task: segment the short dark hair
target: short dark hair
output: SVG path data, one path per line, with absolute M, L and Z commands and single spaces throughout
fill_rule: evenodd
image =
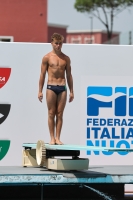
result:
M 53 35 L 51 37 L 51 41 L 55 40 L 54 39 L 58 40 L 62 40 L 63 42 L 64 38 L 61 34 L 57 33 L 53 33 Z

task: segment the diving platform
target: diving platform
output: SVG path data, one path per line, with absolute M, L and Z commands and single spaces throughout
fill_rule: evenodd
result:
M 100 165 L 98 166 L 89 166 L 89 170 L 82 170 L 74 171 L 76 170 L 61 171 L 57 171 L 49 170 L 45 167 L 32 167 L 12 166 L 0 166 L 0 185 L 13 184 L 43 184 L 81 184 L 102 183 L 108 183 L 133 184 L 133 166 L 113 166 L 115 165 L 109 166 L 104 166 Z
M 121 148 L 114 148 L 102 147 L 79 145 L 51 145 L 41 140 L 40 140 L 36 143 L 23 143 L 22 148 L 23 146 L 22 157 L 23 167 L 30 167 L 28 166 L 36 167 L 38 166 L 45 167 L 50 170 L 87 170 L 89 167 L 89 159 L 87 158 L 79 158 L 80 152 L 81 151 L 87 150 L 110 151 L 116 151 L 116 152 L 120 151 L 133 152 L 133 149 Z M 63 157 L 64 158 L 59 158 L 59 157 Z
M 49 170 L 45 167 L 33 167 L 11 166 L 0 166 L 0 180 L 1 192 L 0 196 L 1 198 L 6 196 L 10 197 L 12 190 L 16 195 L 16 191 L 18 191 L 18 198 L 20 194 L 23 189 L 23 196 L 27 194 L 29 196 L 33 198 L 37 195 L 37 191 L 40 197 L 40 200 L 44 200 L 45 199 L 50 198 L 54 199 L 56 191 L 60 191 L 58 195 L 58 198 L 62 197 L 62 199 L 67 196 L 75 198 L 75 197 L 81 199 L 84 197 L 89 198 L 97 194 L 91 192 L 87 187 L 90 187 L 103 192 L 109 195 L 114 196 L 118 199 L 122 200 L 124 197 L 124 184 L 133 184 L 133 166 L 100 166 L 89 166 L 89 170 L 82 170 L 74 171 L 76 170 L 62 171 L 57 171 Z M 67 193 L 69 189 L 70 193 Z M 3 195 L 1 194 L 3 190 Z M 53 191 L 52 193 L 49 191 Z M 57 198 L 57 193 L 56 196 Z
M 133 149 L 127 149 L 123 148 L 121 149 L 102 147 L 96 147 L 76 145 L 50 145 L 40 140 L 36 143 L 23 143 L 22 148 L 22 166 L 0 166 L 0 186 L 3 186 L 3 188 L 10 186 L 16 186 L 14 187 L 22 186 L 26 186 L 28 193 L 28 188 L 33 186 L 40 187 L 41 196 L 41 200 L 45 198 L 46 193 L 44 193 L 46 187 L 48 190 L 54 189 L 53 187 L 60 189 L 60 187 L 65 188 L 62 186 L 71 187 L 72 191 L 76 190 L 77 194 L 79 190 L 84 190 L 87 186 L 95 188 L 99 190 L 107 192 L 112 195 L 116 195 L 120 197 L 121 200 L 124 196 L 124 184 L 133 184 L 133 166 L 120 165 L 105 166 L 102 165 L 94 166 L 89 165 L 89 158 L 79 158 L 80 154 L 80 151 L 89 150 L 112 151 L 124 151 L 133 152 Z M 87 197 L 90 196 L 87 189 L 86 193 Z M 64 195 L 63 188 L 62 191 L 62 195 Z M 66 188 L 66 194 L 68 194 L 67 190 Z M 50 187 L 51 189 L 48 189 Z M 32 194 L 32 188 L 31 191 Z

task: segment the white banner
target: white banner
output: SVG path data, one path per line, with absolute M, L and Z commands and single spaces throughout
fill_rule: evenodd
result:
M 128 125 L 126 127 L 127 119 L 132 119 L 132 108 L 129 114 L 129 99 L 132 106 L 132 89 L 133 59 L 132 61 L 133 50 L 133 46 L 93 45 L 76 45 L 64 44 L 62 50 L 65 54 L 69 56 L 71 60 L 72 72 L 74 83 L 74 90 L 75 98 L 72 103 L 67 103 L 64 113 L 64 119 L 61 137 L 61 141 L 66 144 L 87 144 L 87 140 L 91 144 L 95 145 L 121 146 L 125 147 L 126 145 L 132 147 L 132 127 Z M 43 92 L 44 96 L 43 103 L 38 102 L 38 85 L 40 73 L 40 67 L 43 56 L 52 50 L 51 44 L 13 43 L 0 43 L 0 166 L 14 166 L 22 164 L 22 143 L 35 143 L 42 138 L 46 143 L 50 141 L 47 118 L 48 117 L 45 96 L 47 80 L 47 76 L 46 78 Z M 122 155 L 118 153 L 114 153 L 111 155 L 106 155 L 101 151 L 97 156 L 95 152 L 91 152 L 87 155 L 85 151 L 81 151 L 81 156 L 90 157 L 90 164 L 108 164 L 125 165 L 133 164 L 132 158 L 132 154 Z M 99 113 L 94 116 L 93 111 L 89 109 L 90 99 L 88 105 L 87 105 L 87 98 L 92 98 L 98 100 L 103 101 L 105 108 L 98 104 L 96 111 L 99 110 Z M 124 93 L 122 94 L 126 99 L 126 107 L 123 100 L 122 112 L 127 114 L 124 116 L 119 116 L 119 112 L 114 113 L 114 107 L 118 105 L 119 108 L 119 93 Z M 101 92 L 101 97 L 97 90 L 93 91 L 94 87 L 106 87 L 110 92 L 108 97 Z M 98 123 L 107 123 L 102 126 Z M 87 113 L 87 106 L 88 106 L 88 109 L 89 117 Z M 111 119 L 118 119 L 118 121 L 114 121 Z M 123 143 L 119 143 L 122 141 L 126 141 Z M 125 121 L 120 120 L 125 119 Z

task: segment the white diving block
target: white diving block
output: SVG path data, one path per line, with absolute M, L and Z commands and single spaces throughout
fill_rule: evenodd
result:
M 88 151 L 86 150 L 101 151 L 113 151 L 117 152 L 120 151 L 129 152 L 133 152 L 133 149 L 121 148 L 114 148 L 102 147 L 79 145 L 64 145 L 66 144 L 60 145 L 52 145 L 45 143 L 41 140 L 40 140 L 36 143 L 24 143 L 23 146 L 26 149 L 24 149 L 22 154 L 23 160 L 23 165 L 24 167 L 31 166 L 35 167 L 38 166 L 44 166 L 48 169 L 55 170 L 81 170 L 88 169 L 89 165 L 89 159 L 87 158 L 79 158 L 79 151 L 83 150 Z M 53 156 L 60 156 L 72 156 L 72 159 L 64 158 L 56 158 Z

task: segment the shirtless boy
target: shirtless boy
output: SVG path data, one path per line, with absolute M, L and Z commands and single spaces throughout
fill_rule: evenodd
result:
M 47 54 L 43 57 L 41 67 L 41 71 L 39 83 L 39 88 L 38 99 L 39 99 L 41 103 L 43 98 L 43 93 L 42 92 L 44 84 L 46 72 L 48 73 L 48 78 L 46 94 L 46 98 L 48 110 L 48 123 L 51 140 L 49 144 L 59 144 L 59 145 L 63 144 L 60 139 L 61 130 L 63 121 L 63 113 L 66 103 L 67 95 L 66 82 L 66 78 L 67 79 L 67 83 L 70 91 L 69 100 L 69 102 L 72 102 L 74 98 L 73 85 L 73 80 L 71 72 L 70 59 L 70 58 L 61 51 L 62 45 L 64 40 L 63 36 L 57 33 L 54 33 L 51 38 L 51 42 L 53 50 Z

